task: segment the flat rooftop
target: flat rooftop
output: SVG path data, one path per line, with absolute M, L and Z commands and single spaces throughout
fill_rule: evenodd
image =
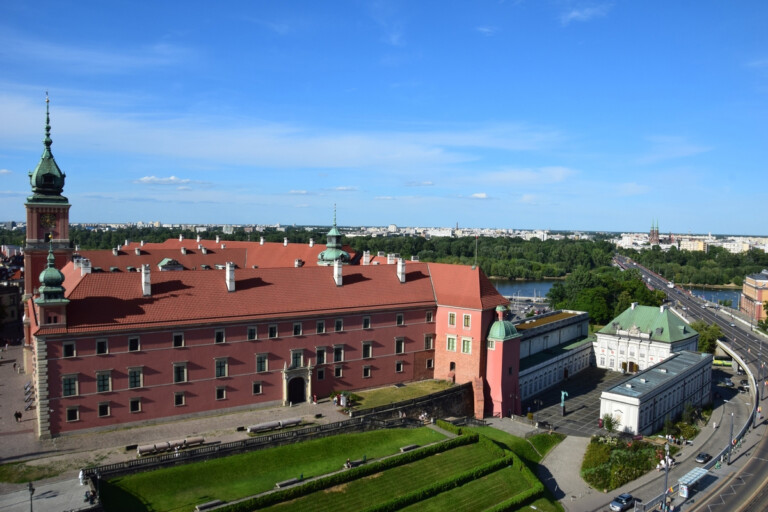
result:
M 712 354 L 687 351 L 671 354 L 667 359 L 653 366 L 618 383 L 603 392 L 637 398 L 652 391 L 683 373 L 691 367 L 705 359 L 712 359 Z
M 583 345 L 593 343 L 596 339 L 595 335 L 590 335 L 555 346 L 532 355 L 521 359 L 519 366 L 519 371 L 521 372 L 538 365 L 572 350 L 582 347 Z
M 517 324 L 515 326 L 518 331 L 523 331 L 536 328 L 562 320 L 578 316 L 581 313 L 565 312 L 559 312 L 554 314 L 537 318 L 535 317 L 530 320 L 524 320 Z

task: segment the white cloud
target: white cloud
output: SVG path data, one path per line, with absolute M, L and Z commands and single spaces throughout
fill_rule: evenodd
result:
M 358 190 L 358 188 L 354 186 L 338 186 L 332 190 L 345 192 L 356 191 Z
M 434 185 L 435 184 L 431 181 L 410 181 L 405 184 L 409 187 L 429 187 Z
M 146 176 L 134 181 L 134 183 L 156 185 L 175 185 L 191 183 L 191 179 L 185 179 L 179 178 L 175 176 L 171 176 L 166 178 L 161 178 L 154 176 Z
M 486 173 L 476 177 L 477 180 L 486 183 L 492 183 L 500 186 L 502 185 L 517 184 L 515 185 L 527 184 L 531 185 L 560 183 L 572 176 L 576 174 L 575 170 L 566 167 L 556 166 L 548 166 L 539 168 L 511 169 Z
M 640 195 L 645 194 L 651 191 L 651 187 L 645 185 L 639 184 L 632 182 L 627 183 L 616 184 L 616 191 L 619 195 L 624 196 L 629 196 Z
M 602 4 L 583 7 L 573 8 L 561 14 L 560 20 L 563 25 L 567 25 L 573 22 L 584 22 L 589 21 L 595 18 L 606 16 L 608 12 L 614 6 L 611 4 Z
M 526 204 L 537 204 L 539 201 L 539 197 L 534 194 L 523 194 L 520 199 L 520 202 Z
M 378 196 L 374 198 L 377 200 L 384 200 L 389 201 L 394 200 L 394 197 L 392 196 Z
M 473 193 L 470 197 L 474 199 L 487 199 L 488 197 L 486 193 Z
M 488 26 L 479 26 L 475 28 L 476 31 L 485 36 L 488 37 L 495 35 L 498 31 L 498 27 Z
M 11 174 L 12 172 L 11 170 L 5 169 L 0 169 L 0 175 L 4 175 Z
M 688 141 L 685 137 L 673 136 L 652 136 L 647 138 L 651 145 L 651 150 L 645 155 L 640 157 L 636 162 L 640 164 L 649 164 L 661 161 L 692 156 L 711 151 L 711 147 L 699 145 Z
M 304 195 L 308 194 L 308 191 L 304 190 L 291 190 L 290 189 L 289 194 L 296 195 Z

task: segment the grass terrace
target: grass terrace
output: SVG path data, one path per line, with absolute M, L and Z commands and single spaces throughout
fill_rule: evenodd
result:
M 400 386 L 389 386 L 355 393 L 357 401 L 354 405 L 354 409 L 359 410 L 377 407 L 424 396 L 444 390 L 454 386 L 451 382 L 443 380 L 425 380 L 405 384 Z

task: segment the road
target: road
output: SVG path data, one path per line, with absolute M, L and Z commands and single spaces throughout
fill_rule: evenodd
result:
M 752 324 L 726 309 L 718 307 L 694 296 L 677 286 L 669 288 L 670 282 L 642 266 L 622 256 L 616 256 L 616 261 L 621 268 L 636 268 L 647 283 L 655 289 L 664 291 L 670 300 L 678 306 L 689 321 L 702 320 L 710 324 L 719 325 L 730 348 L 746 362 L 751 373 L 755 378 L 750 387 L 759 394 L 759 405 L 765 398 L 766 363 L 762 355 L 763 341 L 768 339 L 761 334 L 752 331 Z M 704 498 L 687 510 L 708 511 L 748 512 L 768 510 L 768 443 L 762 436 L 750 452 L 749 460 L 735 473 L 718 481 Z

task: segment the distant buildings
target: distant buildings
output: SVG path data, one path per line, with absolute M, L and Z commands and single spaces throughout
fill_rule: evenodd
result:
M 766 319 L 766 315 L 765 302 L 768 301 L 768 270 L 763 270 L 762 272 L 746 276 L 744 280 L 740 302 L 740 307 L 742 312 L 755 322 Z

